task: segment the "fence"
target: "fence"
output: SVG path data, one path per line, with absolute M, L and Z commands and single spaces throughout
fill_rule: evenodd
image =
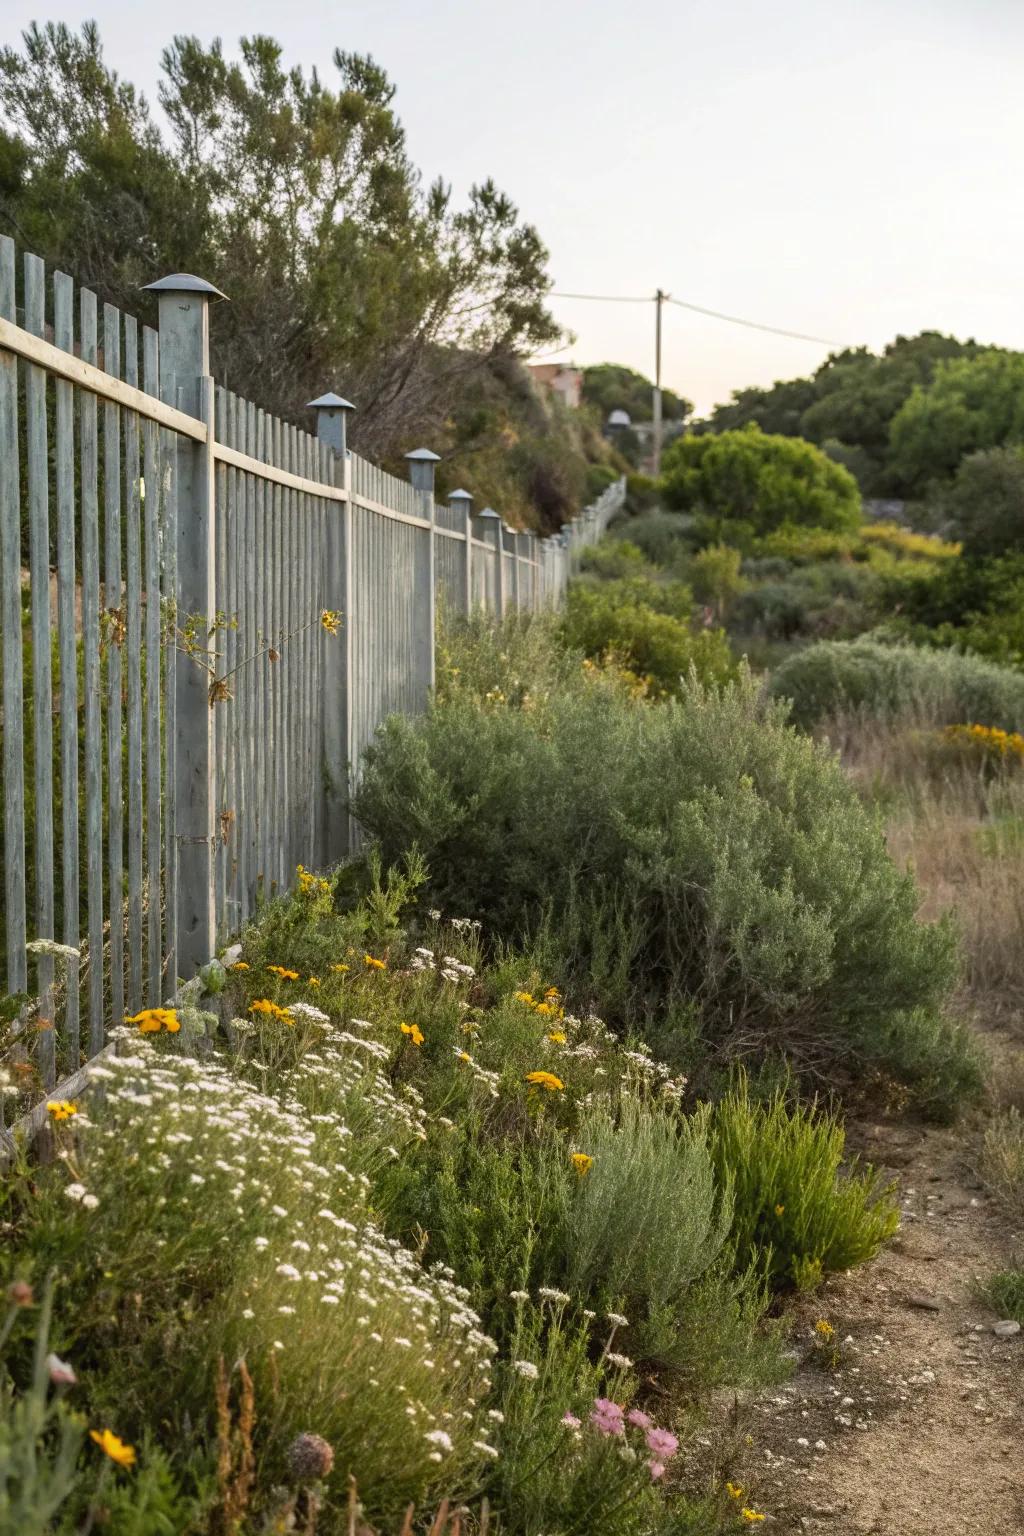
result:
M 363 750 L 385 715 L 422 710 L 433 682 L 436 603 L 456 612 L 534 610 L 559 603 L 581 547 L 598 539 L 624 499 L 620 481 L 553 539 L 515 532 L 459 489 L 438 506 L 433 495 L 436 455 L 422 448 L 409 454 L 406 482 L 346 450 L 348 402 L 330 393 L 311 403 L 317 432 L 307 433 L 216 386 L 209 374 L 208 310 L 218 291 L 181 273 L 157 282 L 158 331 L 104 305 L 101 326 L 95 294 L 74 291 L 72 279 L 26 254 L 19 303 L 14 244 L 0 236 L 0 632 L 3 649 L 2 701 L 6 990 L 39 998 L 37 1066 L 45 1089 L 102 1048 L 109 1021 L 158 1002 L 179 975 L 191 975 L 301 863 L 313 868 L 335 862 L 351 846 L 347 802 Z M 29 936 L 75 950 L 56 966 L 52 945 L 33 950 Z

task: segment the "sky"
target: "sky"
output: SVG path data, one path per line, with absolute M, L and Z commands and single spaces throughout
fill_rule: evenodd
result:
M 135 0 L 0 0 L 0 41 L 13 45 L 29 20 L 98 21 L 109 64 L 155 99 L 161 49 L 174 31 L 234 43 L 241 34 L 270 33 L 282 43 L 288 63 L 316 64 L 329 80 L 333 48 L 372 53 L 393 79 L 411 156 L 428 180 L 442 174 L 458 195 L 490 175 L 542 234 L 556 292 L 648 297 L 659 287 L 678 299 L 833 342 L 879 348 L 895 336 L 930 328 L 1024 350 L 1024 90 L 1024 0 L 610 0 L 301 0 L 176 0 L 166 13 Z M 663 382 L 706 411 L 737 389 L 812 372 L 831 348 L 746 329 L 669 306 L 664 317 Z M 576 340 L 550 356 L 581 364 L 617 360 L 651 374 L 654 364 L 654 306 L 552 298 L 552 309 Z

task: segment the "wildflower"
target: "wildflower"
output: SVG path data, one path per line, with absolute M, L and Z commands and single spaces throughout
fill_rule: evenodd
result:
M 608 1312 L 606 1315 L 607 1320 L 615 1327 L 629 1327 L 628 1319 L 621 1314 Z
M 648 1463 L 648 1467 L 652 1482 L 660 1480 L 664 1475 L 666 1469 L 664 1463 L 652 1458 Z
M 51 1383 L 58 1385 L 74 1385 L 78 1382 L 76 1375 L 70 1364 L 61 1360 L 55 1353 L 50 1353 L 46 1358 L 45 1364 Z
M 819 1319 L 815 1324 L 815 1333 L 822 1341 L 827 1342 L 833 1338 L 835 1331 L 833 1325 L 824 1319 Z
M 339 611 L 324 609 L 321 613 L 319 622 L 324 632 L 331 636 L 337 636 L 343 618 Z
M 753 1508 L 747 1507 L 741 1508 L 741 1517 L 747 1524 L 752 1524 L 764 1521 L 766 1517 L 763 1513 L 756 1512 Z
M 81 1203 L 85 1209 L 90 1210 L 96 1209 L 99 1203 L 99 1199 L 95 1194 L 89 1193 L 85 1193 L 81 1198 Z
M 275 965 L 268 965 L 265 969 L 285 980 L 299 980 L 299 972 L 281 966 Z
M 286 1462 L 293 1481 L 300 1483 L 311 1483 L 323 1480 L 329 1475 L 334 1463 L 334 1451 L 331 1445 L 319 1435 L 307 1432 L 298 1435 L 291 1443 L 286 1452 Z
M 678 1440 L 676 1436 L 664 1429 L 653 1426 L 646 1430 L 645 1438 L 649 1449 L 656 1458 L 661 1461 L 667 1461 L 673 1457 L 678 1449 Z
M 286 1263 L 282 1263 L 276 1266 L 276 1273 L 284 1278 L 294 1281 L 301 1280 L 301 1272 L 291 1264 Z
M 51 939 L 39 938 L 25 944 L 25 948 L 28 953 L 38 956 L 47 956 L 65 961 L 76 960 L 80 958 L 80 950 L 72 946 L 63 944 Z
M 247 971 L 251 968 L 248 963 L 240 960 L 232 963 L 228 968 L 233 971 Z
M 308 979 L 308 986 L 319 988 L 321 984 L 320 978 L 311 975 Z
M 493 1459 L 498 1459 L 500 1452 L 486 1442 L 482 1441 L 473 1441 L 473 1448 L 481 1454 Z
M 737 1500 L 742 1496 L 743 1490 L 742 1485 L 735 1484 L 728 1480 L 725 1486 L 728 1496 L 732 1499 Z
M 589 1172 L 594 1160 L 592 1156 L 582 1152 L 572 1153 L 570 1160 L 577 1174 L 582 1178 Z
M 456 1056 L 462 1061 L 470 1063 L 472 1062 L 472 1058 L 470 1054 L 464 1050 L 462 1050 L 455 1048 Z
M 164 1029 L 169 1033 L 177 1033 L 181 1028 L 176 1009 L 171 1008 L 149 1008 L 133 1016 L 126 1016 L 125 1022 L 138 1025 L 140 1033 L 157 1033 Z
M 605 1398 L 595 1398 L 590 1420 L 599 1433 L 609 1436 L 622 1436 L 624 1432 L 624 1417 L 622 1408 L 613 1401 Z
M 504 1423 L 505 1417 L 501 1411 L 496 1409 L 487 1410 L 487 1417 L 494 1422 L 500 1424 Z
M 450 1436 L 443 1430 L 437 1429 L 424 1433 L 424 1439 L 429 1443 L 438 1446 L 443 1452 L 452 1452 L 453 1446 Z
M 409 1036 L 416 1047 L 421 1046 L 425 1038 L 422 1032 L 416 1024 L 410 1024 L 402 1022 L 400 1026 L 401 1032 L 405 1035 Z
M 571 1299 L 567 1293 L 551 1287 L 540 1287 L 538 1293 L 542 1298 L 566 1305 Z
M 7 1299 L 13 1305 L 19 1307 L 25 1307 L 33 1304 L 34 1294 L 32 1286 L 27 1281 L 14 1281 L 7 1287 Z
M 382 970 L 386 969 L 387 964 L 386 960 L 377 958 L 367 953 L 364 956 L 364 961 L 367 967 L 371 969 Z
M 133 1447 L 125 1443 L 115 1434 L 105 1427 L 102 1431 L 90 1430 L 90 1436 L 108 1457 L 121 1467 L 130 1468 L 136 1463 L 136 1453 Z
M 555 1044 L 565 1044 L 567 1037 L 563 1031 L 552 1031 L 547 1036 L 548 1041 Z
M 249 1005 L 249 1011 L 261 1013 L 291 1025 L 294 1024 L 294 1019 L 288 1009 L 281 1007 L 269 999 L 258 999 Z
M 515 999 L 531 1007 L 535 1007 L 535 1000 L 530 992 L 526 991 L 516 991 L 514 994 Z
M 522 1290 L 513 1290 L 509 1292 L 510 1299 L 523 1302 L 529 1301 L 530 1297 L 528 1291 Z
M 606 1357 L 609 1362 L 614 1366 L 619 1369 L 627 1370 L 632 1368 L 633 1364 L 632 1360 L 621 1354 L 610 1352 Z
M 526 1074 L 525 1081 L 533 1086 L 542 1087 L 548 1091 L 554 1092 L 564 1090 L 564 1083 L 555 1075 L 546 1071 L 533 1071 Z
M 524 1360 L 517 1360 L 512 1362 L 513 1368 L 519 1375 L 529 1380 L 536 1380 L 539 1375 L 538 1367 L 532 1362 Z
M 553 986 L 546 989 L 544 996 L 548 1000 L 556 1000 L 560 998 L 560 993 L 558 988 Z
M 627 1415 L 627 1421 L 632 1425 L 646 1431 L 652 1427 L 653 1422 L 647 1414 L 638 1409 L 632 1409 Z
M 75 1102 L 65 1100 L 55 1101 L 47 1101 L 46 1108 L 54 1121 L 65 1121 L 78 1113 Z
M 581 1428 L 581 1420 L 570 1412 L 568 1410 L 562 1417 L 560 1422 L 565 1426 L 574 1430 Z
M 784 1204 L 776 1204 L 775 1209 L 775 1216 L 780 1217 L 784 1214 L 785 1208 Z
M 339 974 L 343 974 L 350 971 L 350 966 L 343 963 L 338 963 L 336 964 L 332 964 L 331 968 L 332 972 Z

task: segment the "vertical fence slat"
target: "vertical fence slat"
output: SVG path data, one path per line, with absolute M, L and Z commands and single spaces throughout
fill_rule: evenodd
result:
M 5 919 L 8 992 L 21 994 L 27 990 L 25 859 L 24 714 L 21 590 L 21 515 L 18 414 L 18 364 L 15 355 L 0 350 L 0 587 L 3 663 L 4 882 Z M 0 236 L 0 316 L 13 322 L 16 316 L 14 243 L 6 236 Z
M 74 949 L 80 946 L 79 878 L 78 687 L 77 635 L 75 611 L 76 568 L 75 479 L 73 428 L 73 386 L 65 380 L 55 380 L 55 475 L 57 506 L 58 613 L 60 697 L 62 893 L 63 941 Z M 68 1070 L 75 1071 L 80 1063 L 79 962 L 72 959 L 67 966 L 64 1026 Z M 55 273 L 53 280 L 54 306 L 54 343 L 65 352 L 73 353 L 73 280 L 64 273 Z
M 128 959 L 130 1012 L 138 1012 L 143 1001 L 143 785 L 142 742 L 143 720 L 142 691 L 141 538 L 139 419 L 134 411 L 122 412 L 124 447 L 125 575 L 126 636 L 125 641 L 128 828 Z M 137 389 L 139 381 L 137 321 L 127 314 L 124 318 L 125 381 Z
M 254 795 L 258 809 L 256 855 L 257 891 L 261 898 L 269 894 L 267 847 L 268 841 L 268 805 L 266 793 L 266 725 L 268 686 L 267 672 L 269 665 L 266 654 L 266 546 L 264 525 L 267 482 L 253 476 L 253 530 L 254 576 L 253 599 L 254 606 L 253 683 L 255 712 Z M 251 452 L 261 461 L 265 456 L 265 411 L 256 409 L 254 423 L 255 437 Z
M 97 1053 L 104 1039 L 103 798 L 99 528 L 97 400 L 89 391 L 79 391 L 80 504 L 82 557 L 82 616 L 85 789 L 85 817 L 89 978 L 89 1055 Z M 95 294 L 83 289 L 80 295 L 80 342 L 82 361 L 97 364 L 97 303 Z
M 122 649 L 124 624 L 121 560 L 121 462 L 118 406 L 104 402 L 104 604 L 106 611 L 108 891 L 111 1011 L 114 1023 L 120 1023 L 124 1014 L 124 957 L 123 950 L 124 902 L 122 768 Z M 104 368 L 107 373 L 120 378 L 120 313 L 110 304 L 104 306 Z
M 228 864 L 229 857 L 227 771 L 231 716 L 221 705 L 214 712 L 214 763 L 217 843 L 215 857 L 217 939 L 225 938 L 228 929 L 227 908 Z M 219 669 L 227 676 L 231 665 L 228 654 L 230 627 L 227 587 L 227 467 L 219 462 L 215 470 L 215 547 L 216 551 L 215 598 L 218 622 L 223 624 L 216 637 L 216 648 L 220 655 Z M 216 414 L 219 441 L 226 415 L 227 391 L 219 385 L 216 390 Z
M 143 473 L 146 493 L 144 503 L 145 571 L 145 797 L 146 809 L 145 852 L 145 894 L 147 917 L 147 962 L 146 999 L 150 1006 L 158 1005 L 161 997 L 162 950 L 161 896 L 161 634 L 160 571 L 161 557 L 159 533 L 163 487 L 160 474 L 159 435 L 155 423 L 147 421 L 144 428 L 144 454 Z M 147 326 L 143 332 L 143 385 L 147 395 L 159 396 L 159 357 L 157 333 Z
M 52 672 L 49 550 L 49 483 L 46 373 L 41 367 L 29 364 L 26 370 L 26 422 L 27 482 L 30 546 L 31 615 L 33 677 L 36 921 L 36 937 L 54 939 Z M 39 1069 L 44 1088 L 51 1088 L 55 1080 L 56 1054 L 54 1006 L 54 966 L 52 956 L 40 955 L 38 966 L 39 1024 Z M 45 266 L 38 257 L 25 255 L 25 330 L 40 338 L 45 332 Z

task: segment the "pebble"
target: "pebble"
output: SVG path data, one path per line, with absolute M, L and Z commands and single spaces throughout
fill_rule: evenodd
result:
M 937 1312 L 941 1310 L 941 1303 L 938 1298 L 921 1293 L 912 1293 L 906 1298 L 910 1307 Z
M 1012 1337 L 1021 1332 L 1021 1325 L 1018 1321 L 1010 1319 L 1006 1319 L 995 1322 L 992 1326 L 992 1331 L 997 1337 L 1004 1338 Z

